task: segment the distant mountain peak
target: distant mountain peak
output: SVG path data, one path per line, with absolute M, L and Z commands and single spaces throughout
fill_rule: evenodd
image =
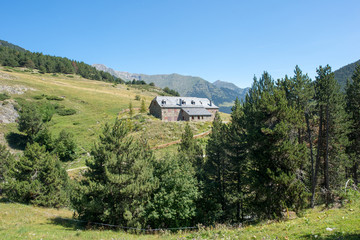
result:
M 119 71 L 109 68 L 102 64 L 93 64 L 93 66 L 99 70 L 105 71 L 115 76 L 127 81 L 136 80 L 142 80 L 148 83 L 152 82 L 157 86 L 163 88 L 168 87 L 179 92 L 181 96 L 207 98 L 213 101 L 216 105 L 220 106 L 220 111 L 226 112 L 230 113 L 231 109 L 230 105 L 237 97 L 243 99 L 248 89 L 242 89 L 231 83 L 219 80 L 214 83 L 211 83 L 200 77 L 182 75 L 177 73 L 167 74 L 159 74 L 153 75 L 139 74 Z M 227 108 L 220 105 L 226 103 Z

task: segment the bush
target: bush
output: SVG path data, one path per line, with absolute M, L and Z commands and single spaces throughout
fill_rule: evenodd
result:
M 45 94 L 40 94 L 42 95 L 37 95 L 33 96 L 33 99 L 38 100 L 44 99 L 46 96 Z
M 58 108 L 57 110 L 56 108 L 56 113 L 61 116 L 65 116 L 72 115 L 76 114 L 76 110 L 74 109 L 68 109 L 62 108 Z
M 5 100 L 10 99 L 10 96 L 6 93 L 0 93 L 0 101 L 4 101 Z
M 140 95 L 136 95 L 135 98 L 135 100 L 140 101 L 141 98 Z
M 64 98 L 56 96 L 46 96 L 47 101 L 48 100 L 63 101 L 64 99 Z
M 61 161 L 71 161 L 75 160 L 76 156 L 76 149 L 77 147 L 75 142 L 73 138 L 73 134 L 68 132 L 64 130 L 62 130 L 59 135 L 58 140 L 57 138 L 56 143 L 55 152 Z

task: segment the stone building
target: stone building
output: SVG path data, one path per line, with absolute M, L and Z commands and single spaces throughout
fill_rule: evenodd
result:
M 219 108 L 210 100 L 206 98 L 185 97 L 156 96 L 152 101 L 149 108 L 152 115 L 165 121 L 213 121 L 215 114 Z

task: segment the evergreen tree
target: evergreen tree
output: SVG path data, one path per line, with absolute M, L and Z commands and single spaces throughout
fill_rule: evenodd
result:
M 28 144 L 21 159 L 17 161 L 8 183 L 5 186 L 6 195 L 11 199 L 15 201 L 49 207 L 60 207 L 68 204 L 68 194 L 69 188 L 67 172 L 62 168 L 58 159 L 46 152 L 45 147 L 41 146 L 37 143 L 31 144 L 33 145 Z
M 43 116 L 40 112 L 35 104 L 31 103 L 26 103 L 28 104 L 23 104 L 19 113 L 18 123 L 18 127 L 19 131 L 23 132 L 26 134 L 30 141 L 34 140 L 38 132 L 42 129 L 43 125 Z
M 146 142 L 140 141 L 136 141 L 129 135 L 130 131 L 130 122 L 123 120 L 116 120 L 112 126 L 106 124 L 98 144 L 96 144 L 92 152 L 92 159 L 86 162 L 89 169 L 84 179 L 78 188 L 78 196 L 74 196 L 72 200 L 74 207 L 77 211 L 80 218 L 90 221 L 97 221 L 131 227 L 145 227 L 147 218 L 146 209 L 150 201 L 151 195 L 158 185 L 158 181 L 153 174 L 153 167 L 154 157 Z
M 352 82 L 347 82 L 346 93 L 346 108 L 350 122 L 350 129 L 348 136 L 350 143 L 347 149 L 347 153 L 348 153 L 351 160 L 350 174 L 356 186 L 359 182 L 358 172 L 360 161 L 360 65 L 357 65 L 354 73 L 352 76 Z
M 129 113 L 130 117 L 132 117 L 134 113 L 133 106 L 132 107 L 132 102 L 130 102 L 129 105 Z
M 144 99 L 142 99 L 141 104 L 140 113 L 146 113 L 147 109 L 146 111 L 145 103 Z
M 226 125 L 222 123 L 219 113 L 217 112 L 213 121 L 212 132 L 210 133 L 208 142 L 206 148 L 206 153 L 207 159 L 204 167 L 205 183 L 205 195 L 209 202 L 206 207 L 207 208 L 209 221 L 224 221 L 226 217 L 229 203 L 228 195 L 228 186 L 230 181 L 229 176 L 230 167 L 228 161 L 225 150 L 226 129 Z
M 247 144 L 249 151 L 249 157 L 251 168 L 251 185 L 254 196 L 253 202 L 256 212 L 259 217 L 264 216 L 268 218 L 281 216 L 282 209 L 286 208 L 290 208 L 296 211 L 303 207 L 305 202 L 305 185 L 297 178 L 297 173 L 304 160 L 305 150 L 305 144 L 299 144 L 296 137 L 292 134 L 298 127 L 299 115 L 296 110 L 288 104 L 285 91 L 275 85 L 269 74 L 265 72 L 259 80 L 254 79 L 254 83 L 247 96 L 244 106 L 244 113 L 246 117 L 246 124 Z
M 324 67 L 320 66 L 317 70 L 318 76 L 316 76 L 315 87 L 315 95 L 317 102 L 317 109 L 319 117 L 319 128 L 317 152 L 315 169 L 313 182 L 312 183 L 312 204 L 314 204 L 315 193 L 320 168 L 323 172 L 323 186 L 325 190 L 325 199 L 327 204 L 329 204 L 331 200 L 332 189 L 339 187 L 345 175 L 345 167 L 347 159 L 344 150 L 347 144 L 347 127 L 346 114 L 344 110 L 344 99 L 343 95 L 340 91 L 339 85 L 334 78 L 334 75 L 331 71 L 331 67 L 328 65 Z
M 64 130 L 63 130 L 59 133 L 59 137 L 56 141 L 55 152 L 61 161 L 72 161 L 76 159 L 76 149 L 77 147 L 75 142 L 73 138 L 73 134 Z
M 0 195 L 2 192 L 3 184 L 7 184 L 6 183 L 8 179 L 7 179 L 13 169 L 13 168 L 15 161 L 14 156 L 8 151 L 4 145 L 0 145 Z
M 234 106 L 232 107 L 231 120 L 228 131 L 227 130 L 228 134 L 225 147 L 227 156 L 230 164 L 229 169 L 231 181 L 230 189 L 229 193 L 231 197 L 233 207 L 231 212 L 237 214 L 233 214 L 232 218 L 239 222 L 240 221 L 244 221 L 245 214 L 249 214 L 249 205 L 247 202 L 247 195 L 249 191 L 249 170 L 250 170 L 248 158 L 247 147 L 247 137 L 245 129 L 245 118 L 244 111 L 243 107 L 238 98 L 234 101 Z
M 181 141 L 179 145 L 179 153 L 184 155 L 184 157 L 188 159 L 191 164 L 195 167 L 196 171 L 198 174 L 198 176 L 201 175 L 200 171 L 201 171 L 203 163 L 203 151 L 201 147 L 194 138 L 193 133 L 188 123 L 186 123 L 183 134 L 182 133 Z

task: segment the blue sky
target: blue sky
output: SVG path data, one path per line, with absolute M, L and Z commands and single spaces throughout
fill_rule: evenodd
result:
M 32 51 L 83 61 L 89 64 L 102 63 L 116 70 L 149 74 L 160 74 L 177 73 L 187 75 L 199 76 L 211 82 L 218 80 L 233 82 L 240 87 L 250 87 L 254 75 L 259 76 L 265 69 L 276 79 L 287 74 L 292 76 L 295 65 L 299 65 L 302 70 L 314 78 L 316 69 L 320 65 L 330 64 L 334 70 L 360 59 L 360 1 L 332 1 L 328 0 L 308 1 L 260 1 L 220 0 L 216 1 L 206 0 L 177 0 L 159 1 L 155 0 L 101 1 L 65 1 L 13 1 L 2 1 L 0 13 L 0 39 L 13 43 Z

